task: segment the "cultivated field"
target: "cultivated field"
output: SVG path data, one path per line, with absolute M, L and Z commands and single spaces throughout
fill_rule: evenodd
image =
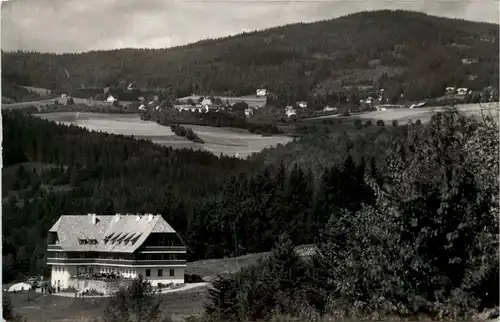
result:
M 435 112 L 442 111 L 445 107 L 423 107 L 421 108 L 415 108 L 411 109 L 407 108 L 401 109 L 390 109 L 383 111 L 376 111 L 356 114 L 349 117 L 346 119 L 351 119 L 357 118 L 376 121 L 378 120 L 382 120 L 387 123 L 396 120 L 402 125 L 410 120 L 414 122 L 419 119 L 424 123 L 429 121 Z M 468 116 L 480 116 L 481 112 L 481 108 L 480 104 L 461 104 L 456 106 L 458 110 Z M 499 103 L 486 103 L 481 105 L 485 111 L 493 113 L 495 117 L 498 115 L 499 107 Z M 336 115 L 329 115 L 316 118 L 314 119 L 327 119 L 338 118 L 345 119 L 347 118 Z
M 31 92 L 33 92 L 41 96 L 50 95 L 52 91 L 50 89 L 34 87 L 30 86 L 20 86 L 26 89 Z
M 211 152 L 217 155 L 221 154 L 234 156 L 236 155 L 243 158 L 254 152 L 258 152 L 267 147 L 279 144 L 286 144 L 292 139 L 285 136 L 277 136 L 265 137 L 258 135 L 252 134 L 245 130 L 230 128 L 221 128 L 192 125 L 183 125 L 189 127 L 202 138 L 205 143 L 201 144 L 195 143 L 184 138 L 177 136 L 171 131 L 169 127 L 161 126 L 153 122 L 143 121 L 136 115 L 94 113 L 76 112 L 61 112 L 59 113 L 42 113 L 36 115 L 42 118 L 66 124 L 74 124 L 92 130 L 124 135 L 133 135 L 134 137 L 148 139 L 156 143 L 174 148 L 184 148 L 203 149 Z
M 60 97 L 56 97 L 56 98 L 41 100 L 26 102 L 20 102 L 8 104 L 2 104 L 2 109 L 19 109 L 26 108 L 32 106 L 37 107 L 54 104 L 54 100 L 58 100 L 60 104 L 65 104 L 67 100 Z M 95 106 L 111 106 L 112 104 L 108 102 L 93 100 L 89 100 L 81 98 L 73 98 L 74 104 L 83 104 Z M 130 104 L 131 102 L 120 101 L 120 104 Z

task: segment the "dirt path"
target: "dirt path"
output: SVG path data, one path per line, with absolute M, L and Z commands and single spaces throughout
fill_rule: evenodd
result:
M 165 289 L 161 290 L 161 294 L 178 293 L 187 291 L 192 289 L 199 288 L 208 288 L 210 283 L 206 282 L 201 282 L 203 283 L 190 283 L 185 285 L 185 286 L 175 289 Z M 57 293 L 52 293 L 51 295 L 59 296 L 62 297 L 75 298 L 75 293 L 61 292 Z M 82 298 L 104 298 L 109 297 L 109 295 L 87 295 Z M 41 289 L 37 289 L 36 291 L 37 293 L 41 293 Z

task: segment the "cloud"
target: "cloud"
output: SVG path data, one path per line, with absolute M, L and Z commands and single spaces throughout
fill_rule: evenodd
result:
M 297 22 L 309 22 L 337 17 L 363 10 L 392 9 L 405 9 L 421 11 L 431 14 L 480 21 L 499 23 L 498 1 L 492 0 L 333 0 L 307 0 L 293 1 L 271 0 L 267 1 L 257 0 L 187 0 L 183 1 L 169 0 L 13 0 L 2 3 L 1 33 L 3 50 L 21 49 L 48 52 L 78 52 L 96 49 L 111 49 L 127 47 L 138 47 L 161 48 L 186 44 L 203 39 L 221 37 L 247 31 L 255 30 Z

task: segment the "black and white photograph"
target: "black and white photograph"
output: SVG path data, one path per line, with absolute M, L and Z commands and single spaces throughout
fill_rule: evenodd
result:
M 499 100 L 500 2 L 496 0 L 2 0 L 1 5 L 1 140 L 2 322 L 304 322 L 421 321 L 500 322 L 500 105 Z

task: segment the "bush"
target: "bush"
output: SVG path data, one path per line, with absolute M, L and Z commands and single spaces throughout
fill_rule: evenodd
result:
M 398 121 L 397 120 L 393 120 L 392 122 L 392 126 L 394 127 L 398 127 Z
M 185 274 L 184 277 L 185 283 L 199 283 L 203 282 L 203 280 L 201 276 L 196 274 Z
M 78 291 L 76 288 L 72 287 L 69 287 L 60 291 L 74 293 Z
M 203 144 L 204 142 L 191 128 L 187 128 L 187 129 L 181 125 L 177 125 L 173 124 L 170 126 L 172 131 L 173 132 L 177 135 L 182 137 L 186 137 L 189 140 L 194 141 L 192 142 Z
M 359 119 L 355 119 L 357 120 L 354 120 L 353 124 L 354 122 L 354 125 L 355 129 L 360 130 L 362 127 L 362 121 Z
M 192 129 L 190 128 L 189 127 L 186 131 L 186 135 L 185 135 L 187 139 L 192 141 L 193 140 L 195 139 L 195 135 Z
M 106 322 L 139 321 L 158 322 L 171 321 L 171 318 L 164 313 L 161 308 L 162 298 L 159 294 L 154 292 L 150 283 L 144 280 L 142 276 L 138 276 L 127 288 L 121 288 L 109 298 L 106 304 L 103 317 Z
M 422 123 L 420 119 L 417 119 L 417 122 L 416 120 L 415 125 L 422 125 Z
M 384 121 L 382 120 L 378 120 L 376 124 L 376 125 L 380 127 L 384 127 L 385 125 Z
M 371 120 L 370 120 L 366 121 L 366 122 L 364 126 L 367 127 L 373 126 L 373 124 Z
M 2 298 L 3 318 L 6 320 L 10 320 L 14 319 L 13 309 L 11 299 L 10 301 L 10 296 L 4 293 L 2 297 Z

